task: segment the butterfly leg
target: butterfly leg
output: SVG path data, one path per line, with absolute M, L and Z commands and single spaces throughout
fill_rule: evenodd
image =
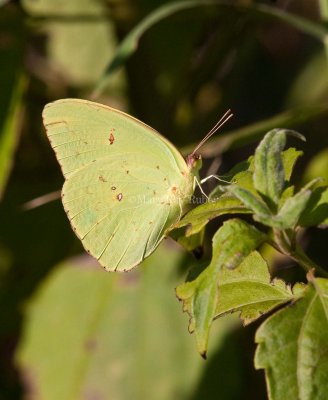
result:
M 201 192 L 205 197 L 208 201 L 209 200 L 208 196 L 206 194 L 203 190 L 202 185 L 201 187 L 202 180 L 200 183 L 197 177 L 195 175 L 194 177 L 194 186 L 196 186 L 196 184 L 199 188 Z
M 211 174 L 213 175 L 210 175 L 202 179 L 200 182 L 202 184 L 209 180 L 210 179 L 214 178 L 215 179 L 219 181 L 220 182 L 226 183 L 229 184 L 232 182 L 226 181 L 217 175 Z

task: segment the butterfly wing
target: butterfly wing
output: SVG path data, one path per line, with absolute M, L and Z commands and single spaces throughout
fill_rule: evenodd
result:
M 48 104 L 44 109 L 43 117 L 48 136 L 62 169 L 65 179 L 62 194 L 63 204 L 74 230 L 88 252 L 98 259 L 107 270 L 129 270 L 138 264 L 153 251 L 164 237 L 166 231 L 178 221 L 193 191 L 193 178 L 182 156 L 172 144 L 151 128 L 126 114 L 103 105 L 83 100 L 67 99 Z

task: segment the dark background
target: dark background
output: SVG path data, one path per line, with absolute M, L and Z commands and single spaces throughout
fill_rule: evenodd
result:
M 169 241 L 142 267 L 124 277 L 104 273 L 86 255 L 80 256 L 82 247 L 73 233 L 59 200 L 49 201 L 62 186 L 63 178 L 42 126 L 41 113 L 45 104 L 58 98 L 77 97 L 90 99 L 97 83 L 109 64 L 119 43 L 143 18 L 166 2 L 162 0 L 27 0 L 0 2 L 0 365 L 0 399 L 89 399 L 230 399 L 266 399 L 264 373 L 253 369 L 254 335 L 258 323 L 246 328 L 239 327 L 234 319 L 216 323 L 208 362 L 202 362 L 187 331 L 187 319 L 175 298 L 173 288 L 185 279 L 184 271 L 196 261 Z M 307 137 L 307 144 L 296 143 L 305 153 L 297 165 L 294 178 L 297 186 L 319 175 L 328 178 L 328 154 L 327 51 L 315 29 L 323 30 L 327 19 L 323 1 L 296 0 L 264 1 L 241 0 L 222 3 L 218 6 L 192 8 L 171 15 L 147 30 L 141 38 L 137 50 L 120 69 L 108 77 L 107 83 L 95 100 L 127 112 L 147 123 L 169 138 L 184 154 L 197 143 L 228 108 L 233 109 L 234 117 L 203 149 L 204 160 L 203 177 L 217 165 L 221 175 L 251 154 L 261 136 L 272 127 L 292 127 Z M 309 254 L 319 263 L 325 264 L 326 230 L 313 229 L 303 234 L 303 241 Z M 266 256 L 278 273 L 291 280 L 296 277 L 292 262 L 275 258 L 269 251 Z M 290 17 L 283 18 L 284 12 L 303 18 L 297 28 Z M 206 240 L 210 243 L 211 233 L 220 221 L 210 224 Z

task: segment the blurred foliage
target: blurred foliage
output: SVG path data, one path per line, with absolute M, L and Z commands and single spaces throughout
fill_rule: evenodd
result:
M 38 393 L 38 397 L 50 400 L 87 398 L 116 399 L 188 399 L 200 380 L 202 362 L 194 350 L 193 341 L 185 328 L 186 320 L 170 288 L 178 283 L 176 267 L 181 262 L 182 252 L 162 246 L 145 262 L 144 267 L 129 274 L 112 274 L 108 276 L 87 256 L 68 261 L 65 265 L 58 266 L 42 285 L 27 310 L 26 328 L 18 354 L 18 361 L 23 369 L 23 376 L 30 393 Z M 216 333 L 216 350 L 220 351 L 227 325 L 221 325 Z M 240 389 L 231 384 L 224 399 L 237 398 Z M 238 367 L 233 364 L 230 373 L 236 376 Z M 222 362 L 227 362 L 222 356 Z
M 60 202 L 56 201 L 28 211 L 22 206 L 28 201 L 60 189 L 63 179 L 42 128 L 41 112 L 46 102 L 65 97 L 90 98 L 114 59 L 119 43 L 151 13 L 169 2 L 162 0 L 13 0 L 0 2 L 0 191 L 2 195 L 0 207 L 0 399 L 51 399 L 50 384 L 62 391 L 58 398 L 72 400 L 87 398 L 131 398 L 130 389 L 142 399 L 145 389 L 152 399 L 172 398 L 191 399 L 266 399 L 263 374 L 253 369 L 253 326 L 237 330 L 234 324 L 219 325 L 212 357 L 205 363 L 199 360 L 186 330 L 186 318 L 174 297 L 173 288 L 184 279 L 182 273 L 193 261 L 170 248 L 160 249 L 137 273 L 121 276 L 105 275 L 101 270 L 85 265 L 85 258 L 69 258 L 82 252 L 80 243 L 74 236 Z M 326 130 L 328 118 L 327 86 L 327 53 L 322 38 L 327 20 L 327 1 L 287 0 L 268 1 L 236 0 L 213 6 L 200 6 L 171 13 L 146 29 L 140 37 L 135 50 L 121 67 L 106 77 L 106 82 L 96 100 L 131 113 L 158 130 L 186 151 L 199 141 L 223 112 L 230 107 L 236 116 L 224 130 L 205 146 L 203 176 L 220 164 L 220 174 L 224 174 L 239 161 L 248 157 L 256 141 L 268 130 L 275 127 L 297 128 L 307 139 L 304 155 L 294 171 L 299 182 L 308 181 L 318 174 L 327 179 L 328 136 Z M 304 232 L 304 244 L 319 263 L 325 264 L 325 243 L 328 239 L 327 231 L 311 228 L 311 235 Z M 276 263 L 276 274 L 293 274 L 279 258 Z M 209 236 L 205 239 L 205 258 L 210 259 L 207 249 Z M 218 220 L 209 228 L 216 229 Z M 206 190 L 211 191 L 210 181 Z

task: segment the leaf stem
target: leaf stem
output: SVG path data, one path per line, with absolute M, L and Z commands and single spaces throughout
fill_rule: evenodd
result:
M 288 256 L 294 260 L 307 272 L 313 269 L 319 274 L 324 277 L 328 277 L 328 271 L 327 271 L 317 264 L 306 255 L 301 247 L 297 244 L 292 247 L 287 239 L 286 239 L 284 231 L 279 230 L 274 228 L 274 237 L 275 241 L 274 243 L 270 242 L 272 246 L 282 253 Z

